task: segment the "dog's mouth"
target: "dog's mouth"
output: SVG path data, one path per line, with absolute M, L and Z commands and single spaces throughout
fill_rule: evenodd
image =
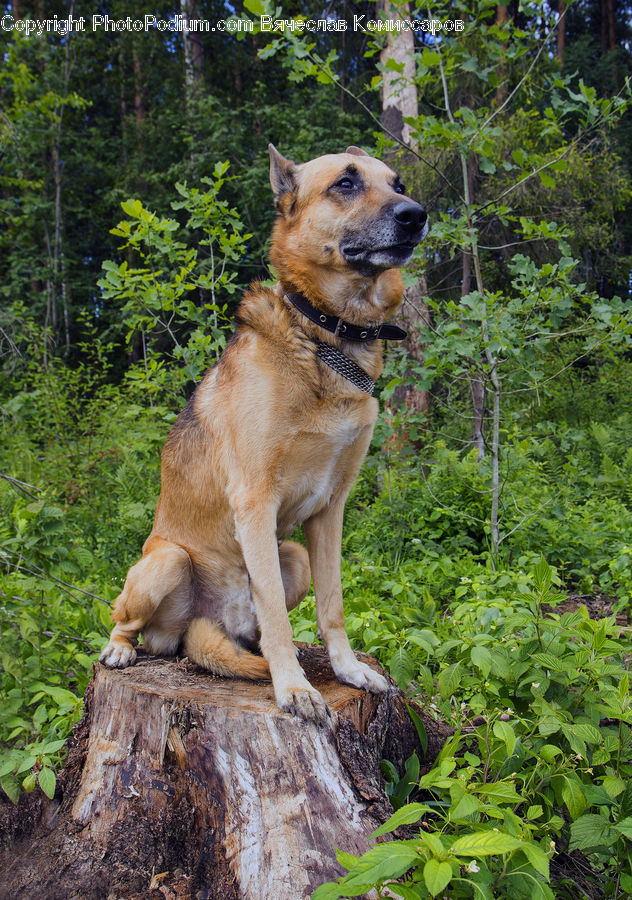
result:
M 401 243 L 380 247 L 366 247 L 344 246 L 341 249 L 344 256 L 350 258 L 354 258 L 362 256 L 367 256 L 374 253 L 403 252 L 412 252 L 416 245 L 411 242 L 399 242 Z
M 381 247 L 366 247 L 351 245 L 342 245 L 340 249 L 345 261 L 350 265 L 356 268 L 360 266 L 364 267 L 368 266 L 379 268 L 399 267 L 405 265 L 412 257 L 417 242 L 406 241 L 396 243 Z

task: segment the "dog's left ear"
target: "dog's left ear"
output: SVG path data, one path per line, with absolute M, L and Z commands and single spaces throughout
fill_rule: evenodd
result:
M 270 181 L 273 192 L 275 196 L 275 204 L 277 206 L 283 195 L 294 190 L 296 186 L 296 167 L 294 162 L 282 156 L 277 150 L 272 143 L 269 144 L 270 164 Z
M 356 146 L 352 145 L 346 149 L 346 153 L 358 156 L 363 156 L 367 157 L 371 155 L 367 153 L 367 152 Z

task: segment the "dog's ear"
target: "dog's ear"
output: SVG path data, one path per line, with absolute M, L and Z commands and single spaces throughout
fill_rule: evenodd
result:
M 346 149 L 346 153 L 358 156 L 371 156 L 367 152 L 356 146 L 352 145 Z
M 273 192 L 275 196 L 275 204 L 277 206 L 283 195 L 294 190 L 296 186 L 296 167 L 293 161 L 285 158 L 279 153 L 272 143 L 269 144 L 270 164 L 270 181 Z

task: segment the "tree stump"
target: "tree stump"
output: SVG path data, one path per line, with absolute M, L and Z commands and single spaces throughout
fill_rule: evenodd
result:
M 336 847 L 359 855 L 369 847 L 369 836 L 392 812 L 381 778 L 380 759 L 389 758 L 400 771 L 414 749 L 423 756 L 401 692 L 375 696 L 337 683 L 323 647 L 300 645 L 299 659 L 310 682 L 322 693 L 333 715 L 326 727 L 305 723 L 277 709 L 271 684 L 218 678 L 183 660 L 150 658 L 141 654 L 135 667 L 113 671 L 97 665 L 87 693 L 85 714 L 70 742 L 69 755 L 53 802 L 39 792 L 23 797 L 17 809 L 5 803 L 0 812 L 0 898 L 27 897 L 31 900 L 139 900 L 144 897 L 159 900 L 303 900 L 320 884 L 342 873 L 335 856 Z M 445 740 L 447 729 L 420 713 L 427 723 L 429 745 L 424 764 L 429 765 Z M 379 669 L 373 658 L 362 656 L 368 663 Z

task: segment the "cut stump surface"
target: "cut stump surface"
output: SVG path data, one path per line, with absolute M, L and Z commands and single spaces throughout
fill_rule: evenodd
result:
M 374 695 L 337 683 L 322 647 L 300 646 L 299 660 L 309 680 L 322 694 L 333 715 L 325 728 L 295 718 L 277 709 L 271 684 L 218 678 L 184 661 L 157 659 L 141 655 L 135 667 L 113 671 L 98 665 L 86 696 L 86 712 L 70 743 L 69 757 L 54 801 L 37 794 L 23 798 L 18 809 L 0 808 L 0 898 L 28 896 L 30 900 L 136 900 L 140 897 L 173 900 L 303 900 L 320 884 L 342 873 L 335 856 L 336 847 L 358 855 L 368 849 L 370 833 L 393 812 L 383 788 L 379 760 L 389 758 L 400 771 L 413 750 L 421 751 L 401 693 Z M 428 718 L 429 745 L 425 765 L 435 758 L 447 732 Z M 370 665 L 379 668 L 373 658 L 362 656 Z

